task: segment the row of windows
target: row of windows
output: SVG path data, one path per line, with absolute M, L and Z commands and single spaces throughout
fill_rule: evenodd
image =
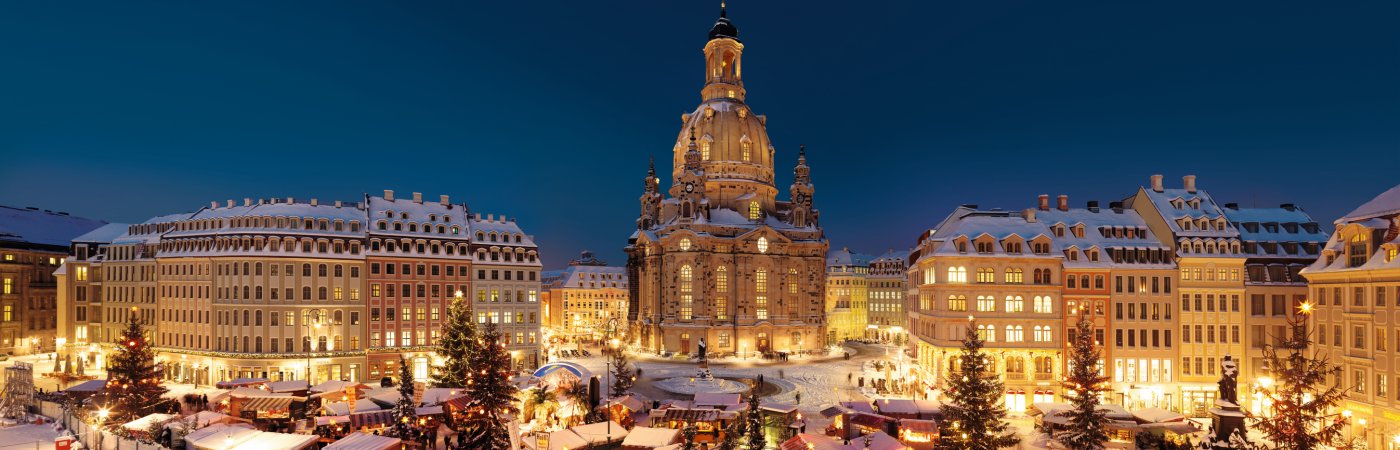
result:
M 345 300 L 356 301 L 360 300 L 360 292 L 358 288 L 345 289 L 339 286 L 331 288 L 323 286 L 314 289 L 310 286 L 302 286 L 300 298 L 295 296 L 296 290 L 291 287 L 279 289 L 275 287 L 265 288 L 261 286 L 237 286 L 233 287 L 222 287 L 218 289 L 219 296 L 218 300 L 263 300 L 265 291 L 269 300 L 313 300 L 313 291 L 315 295 L 315 300 Z
M 359 255 L 362 246 L 358 240 L 344 241 L 339 239 L 331 240 L 323 238 L 315 239 L 307 237 L 245 237 L 198 238 L 188 239 L 163 239 L 159 245 L 160 251 L 179 252 L 233 252 L 240 251 L 294 252 L 299 249 L 304 253 L 326 253 Z
M 410 298 L 414 297 L 421 298 L 442 298 L 454 296 L 459 292 L 454 284 L 440 285 L 436 284 L 428 285 L 422 283 L 414 284 L 388 284 L 382 285 L 375 283 L 370 285 L 371 298 L 376 299 L 383 297 L 396 298 L 394 297 Z
M 218 325 L 249 326 L 263 326 L 264 310 L 244 310 L 218 311 Z M 301 309 L 302 320 L 300 326 L 342 325 L 346 313 L 342 310 L 335 310 L 330 313 L 323 309 Z M 296 326 L 296 313 L 292 311 L 285 311 L 281 313 L 270 311 L 267 313 L 269 326 Z M 358 311 L 349 311 L 349 325 L 360 325 L 360 315 Z
M 1024 337 L 1025 327 L 1021 325 L 1007 325 L 1003 328 L 1002 339 L 1005 342 L 1024 342 L 1026 338 Z M 1041 326 L 1037 325 L 1032 327 L 1032 337 L 1034 342 L 1049 342 L 1053 341 L 1052 326 Z M 980 338 L 987 342 L 997 342 L 997 327 L 994 325 L 985 325 L 979 324 L 977 327 L 977 333 Z
M 1126 311 L 1126 319 L 1131 320 L 1172 320 L 1172 305 L 1169 303 L 1148 303 L 1144 302 L 1130 303 L 1114 303 L 1115 320 L 1124 320 Z
M 1172 348 L 1172 330 L 1118 329 L 1115 332 L 1115 344 L 1119 347 L 1168 348 Z
M 1115 276 L 1115 292 L 1120 293 L 1132 293 L 1145 294 L 1149 293 L 1149 283 L 1150 285 L 1150 293 L 1155 294 L 1172 294 L 1172 280 L 1170 277 L 1124 276 Z
M 1043 314 L 1054 313 L 1054 303 L 1052 298 L 1048 296 L 1035 296 L 1032 300 L 1033 312 Z M 1025 301 L 1023 297 L 1018 295 L 1007 295 L 1003 301 L 1003 312 L 1025 312 Z M 978 312 L 997 312 L 997 300 L 994 296 L 986 295 L 979 295 L 976 299 L 976 307 Z M 946 310 L 951 311 L 967 311 L 967 295 L 949 295 Z
M 1372 295 L 1368 300 L 1367 295 L 1368 288 L 1360 286 L 1354 286 L 1350 289 L 1351 297 L 1350 305 L 1354 307 L 1385 307 L 1391 304 L 1390 298 L 1395 298 L 1394 306 L 1400 306 L 1400 286 L 1376 286 L 1371 290 Z M 1325 288 L 1320 287 L 1315 289 L 1315 300 L 1318 306 L 1329 306 L 1329 296 L 1331 300 L 1330 304 L 1334 306 L 1342 306 L 1344 289 L 1341 287 Z
M 947 269 L 946 283 L 968 283 L 967 268 L 963 266 L 951 266 Z M 1023 284 L 1024 269 L 1016 268 L 1008 268 L 1003 271 L 1002 282 L 1009 284 Z M 976 283 L 996 283 L 996 270 L 992 268 L 976 268 Z M 1032 270 L 1033 278 L 1033 284 L 1052 284 L 1053 269 L 1037 269 Z M 925 268 L 924 273 L 924 284 L 935 284 L 934 268 Z
M 319 336 L 314 341 L 316 345 L 313 350 L 313 339 L 309 336 L 301 337 L 301 352 L 323 352 L 345 350 L 359 350 L 360 342 L 358 335 L 349 338 L 350 345 L 348 349 L 343 347 L 344 337 L 338 335 L 333 337 L 333 342 L 326 336 Z M 250 336 L 242 336 L 241 339 L 234 337 L 222 337 L 218 339 L 217 351 L 223 351 L 253 353 L 264 353 L 263 336 L 255 336 L 250 340 Z M 288 337 L 280 340 L 286 346 L 279 346 L 279 338 L 268 338 L 269 345 L 266 349 L 267 353 L 291 352 L 295 351 L 293 346 L 294 338 Z
M 217 275 L 244 276 L 263 276 L 264 266 L 262 262 L 253 263 L 243 262 L 244 263 L 217 264 Z M 319 263 L 316 267 L 316 276 L 326 277 L 333 273 L 335 277 L 344 277 L 346 273 L 345 267 L 340 264 L 331 265 Z M 293 264 L 268 264 L 268 272 L 270 276 L 292 276 L 296 273 Z M 301 276 L 306 277 L 312 276 L 313 264 L 303 263 L 301 267 Z M 351 265 L 348 272 L 351 278 L 358 278 L 360 274 L 360 267 Z M 279 274 L 279 267 L 283 268 Z
M 392 307 L 382 308 L 382 314 L 380 308 L 370 308 L 370 322 L 380 322 L 382 317 L 384 321 L 394 321 L 399 317 L 405 322 L 414 320 L 419 321 L 430 320 L 434 322 L 440 321 L 441 316 L 440 309 L 437 305 L 427 308 L 421 306 L 414 308 L 406 306 L 400 309 Z M 395 312 L 401 311 L 401 316 Z M 532 321 L 534 313 L 531 313 Z
M 538 301 L 538 295 L 536 290 L 503 290 L 502 289 L 476 289 L 476 301 L 479 302 L 530 302 L 532 303 Z
M 1231 295 L 1221 294 L 1198 294 L 1182 294 L 1181 299 L 1181 308 L 1183 312 L 1188 312 L 1192 311 L 1201 312 L 1213 312 L 1217 311 L 1224 312 L 1240 312 L 1240 296 L 1236 294 Z
M 370 275 L 378 275 L 382 273 L 388 275 L 394 275 L 398 274 L 409 275 L 425 276 L 430 273 L 433 276 L 439 276 L 445 271 L 446 276 L 451 277 L 456 276 L 460 273 L 462 277 L 468 274 L 467 266 L 463 265 L 462 266 L 430 264 L 432 265 L 420 264 L 415 265 L 407 263 L 399 264 L 374 262 L 370 264 Z
M 182 231 L 199 230 L 209 230 L 223 228 L 273 228 L 314 230 L 327 231 L 344 231 L 347 227 L 347 222 L 342 219 L 313 218 L 258 216 L 256 217 L 233 217 L 225 219 L 211 219 L 180 221 L 175 224 L 175 228 Z M 360 228 L 360 222 L 356 220 L 348 221 L 348 227 L 351 232 L 358 232 Z
M 1236 268 L 1227 269 L 1223 268 L 1214 269 L 1212 268 L 1192 268 L 1182 267 L 1180 276 L 1182 280 L 1213 281 L 1240 281 L 1240 269 Z
M 376 222 L 376 228 L 381 231 L 388 231 L 391 227 L 393 231 L 405 231 L 406 227 L 408 232 L 419 232 L 419 224 L 412 222 L 405 223 L 395 220 L 391 224 L 385 220 L 380 220 Z M 456 225 L 448 226 L 440 224 L 436 225 L 424 223 L 421 228 L 423 233 L 431 233 L 435 231 L 438 234 L 447 234 L 458 235 L 461 231 L 460 226 Z M 449 217 L 444 216 L 445 220 Z
M 1230 326 L 1222 325 L 1182 325 L 1182 339 L 1183 343 L 1230 343 L 1237 344 L 1241 342 L 1240 337 L 1240 325 L 1234 325 Z M 1229 333 L 1227 336 L 1227 329 Z

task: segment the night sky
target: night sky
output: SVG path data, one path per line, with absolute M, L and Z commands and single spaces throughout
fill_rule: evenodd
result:
M 656 155 L 664 175 L 681 116 L 699 104 L 705 35 L 718 13 L 718 1 L 333 1 L 141 2 L 9 1 L 0 8 L 0 204 L 37 207 L 119 222 L 198 208 L 212 200 L 283 197 L 356 200 L 364 192 L 448 194 L 479 212 L 513 215 L 538 240 L 548 268 L 558 267 L 586 247 L 616 265 L 635 220 L 648 155 Z M 1037 194 L 1069 194 L 1072 205 L 1125 198 L 1159 172 L 1175 187 L 1188 172 L 1219 201 L 1264 206 L 1291 201 L 1326 223 L 1397 183 L 1395 156 L 1400 150 L 1400 2 L 1233 1 L 1169 2 L 926 1 L 890 2 L 733 0 L 728 9 L 746 46 L 744 74 L 750 105 L 768 121 L 778 154 L 778 185 L 785 198 L 798 144 L 807 144 L 819 209 L 832 246 L 874 253 L 905 247 L 959 203 L 1015 209 L 1033 206 Z

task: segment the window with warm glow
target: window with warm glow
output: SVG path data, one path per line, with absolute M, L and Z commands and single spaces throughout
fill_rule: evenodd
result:
M 681 267 L 680 276 L 680 290 L 681 294 L 680 311 L 680 320 L 690 321 L 693 316 L 693 300 L 692 291 L 693 271 L 690 265 L 685 265 Z
M 757 249 L 762 253 L 767 253 L 769 245 L 766 237 L 760 237 L 757 241 Z
M 745 162 L 750 161 L 751 157 L 751 142 L 745 141 L 741 143 L 742 158 Z
M 1024 312 L 1024 301 L 1022 296 L 1007 296 L 1005 299 L 1005 312 Z
M 761 218 L 761 214 L 762 212 L 760 206 L 757 202 L 750 202 L 748 209 L 748 218 L 751 220 L 757 220 Z
M 990 312 L 995 311 L 995 301 L 994 297 L 990 296 L 980 296 L 980 294 L 977 298 L 977 311 L 982 312 Z
M 707 141 L 701 143 L 701 155 L 703 160 L 710 160 L 711 143 Z
M 948 311 L 967 311 L 967 300 L 965 295 L 950 295 L 948 299 Z
M 685 251 L 689 251 L 691 247 L 691 242 L 689 238 L 682 238 L 679 243 L 680 250 Z

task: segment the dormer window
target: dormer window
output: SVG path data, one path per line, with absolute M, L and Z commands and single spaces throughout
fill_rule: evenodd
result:
M 1090 249 L 1086 253 L 1088 257 L 1091 262 L 1097 262 L 1099 259 L 1099 254 L 1097 250 Z
M 1358 267 L 1364 264 L 1368 258 L 1369 244 L 1369 236 L 1363 231 L 1353 235 L 1349 241 L 1348 250 L 1348 267 Z
M 1058 237 L 1064 237 L 1065 233 L 1065 228 L 1063 224 L 1057 224 L 1053 229 L 1054 234 Z
M 1073 261 L 1077 261 L 1078 259 L 1078 251 L 1073 249 L 1071 249 L 1066 251 L 1066 253 L 1068 260 Z
M 1085 228 L 1083 224 L 1077 224 L 1073 229 L 1073 233 L 1075 237 L 1080 238 L 1084 238 L 1084 232 Z
M 983 254 L 989 254 L 993 252 L 993 243 L 989 241 L 977 241 L 976 246 L 977 252 Z

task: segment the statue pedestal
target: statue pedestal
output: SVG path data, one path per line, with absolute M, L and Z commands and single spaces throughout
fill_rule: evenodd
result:
M 1213 426 L 1215 433 L 1211 438 L 1214 448 L 1230 448 L 1230 437 L 1237 432 L 1243 437 L 1247 437 L 1245 426 L 1245 415 L 1241 410 L 1241 406 L 1226 400 L 1216 400 L 1215 407 L 1210 409 Z

